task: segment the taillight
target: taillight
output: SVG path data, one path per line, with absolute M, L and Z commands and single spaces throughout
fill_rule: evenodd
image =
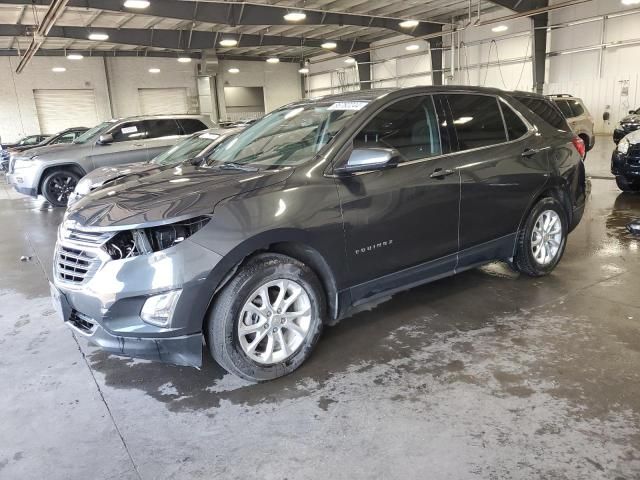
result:
M 572 142 L 574 146 L 579 154 L 581 158 L 584 158 L 586 153 L 586 149 L 584 141 L 580 137 L 577 136 L 573 137 Z

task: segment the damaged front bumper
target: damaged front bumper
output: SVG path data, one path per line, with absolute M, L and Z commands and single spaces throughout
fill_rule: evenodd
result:
M 75 242 L 59 235 L 54 261 L 53 282 L 51 286 L 51 294 L 54 305 L 61 318 L 72 330 L 92 343 L 111 353 L 181 365 L 201 367 L 203 339 L 202 333 L 203 317 L 212 293 L 206 280 L 209 273 L 221 258 L 218 254 L 187 240 L 164 251 L 120 260 L 112 260 L 100 244 L 90 245 L 85 242 Z M 162 327 L 143 321 L 141 313 L 146 301 L 159 294 L 181 289 L 181 295 L 173 307 L 169 322 Z

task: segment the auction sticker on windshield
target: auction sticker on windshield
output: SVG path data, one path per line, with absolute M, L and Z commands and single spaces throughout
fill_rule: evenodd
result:
M 355 101 L 353 102 L 339 102 L 335 103 L 328 108 L 328 110 L 353 111 L 358 111 L 362 109 L 367 106 L 368 102 L 359 102 Z

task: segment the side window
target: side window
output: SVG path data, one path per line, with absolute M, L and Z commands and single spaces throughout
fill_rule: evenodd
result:
M 516 97 L 518 101 L 524 104 L 528 108 L 542 119 L 554 127 L 561 130 L 568 131 L 570 130 L 565 119 L 552 101 L 530 97 Z
M 504 120 L 506 127 L 509 140 L 514 140 L 519 138 L 523 136 L 528 132 L 528 128 L 512 108 L 504 103 L 499 103 L 502 110 Z
M 569 105 L 567 101 L 563 100 L 555 100 L 556 105 L 557 105 L 562 113 L 565 117 L 566 118 L 570 118 L 574 116 L 570 106 Z
M 200 131 L 204 130 L 208 128 L 204 123 L 197 119 L 178 119 L 178 124 L 179 122 L 181 132 L 179 133 L 182 135 L 188 135 Z
M 139 122 L 126 122 L 118 126 L 110 132 L 112 134 L 114 142 L 119 142 L 137 140 L 147 138 L 147 131 L 143 122 L 137 121 Z
M 584 114 L 584 109 L 580 102 L 577 100 L 570 100 L 572 101 L 568 101 L 568 102 L 573 113 L 573 116 L 579 116 L 583 114 Z
M 492 96 L 469 94 L 452 94 L 447 95 L 460 150 L 466 150 L 503 143 L 507 140 L 505 129 L 497 98 Z
M 157 138 L 169 136 L 175 136 L 180 134 L 177 122 L 173 119 L 156 119 L 152 120 L 146 120 L 144 123 L 146 128 L 148 132 L 148 138 Z
M 64 144 L 73 142 L 76 136 L 74 132 L 70 132 L 63 135 L 57 139 L 52 143 L 57 144 Z
M 411 161 L 441 154 L 441 148 L 438 123 L 431 96 L 420 96 L 398 101 L 387 107 L 376 115 L 357 135 L 354 141 L 354 148 L 394 148 L 400 153 L 401 161 Z

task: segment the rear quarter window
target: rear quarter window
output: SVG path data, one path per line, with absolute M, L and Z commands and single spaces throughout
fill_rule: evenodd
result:
M 565 117 L 566 118 L 570 118 L 574 116 L 574 114 L 569 104 L 566 100 L 554 100 L 555 103 Z
M 523 104 L 543 120 L 558 130 L 570 131 L 565 119 L 555 106 L 550 100 L 539 98 L 525 96 L 521 97 L 516 96 L 515 98 Z
M 584 107 L 581 105 L 580 101 L 576 100 L 570 100 L 572 101 L 568 101 L 568 103 L 573 113 L 573 116 L 579 116 L 585 113 Z

